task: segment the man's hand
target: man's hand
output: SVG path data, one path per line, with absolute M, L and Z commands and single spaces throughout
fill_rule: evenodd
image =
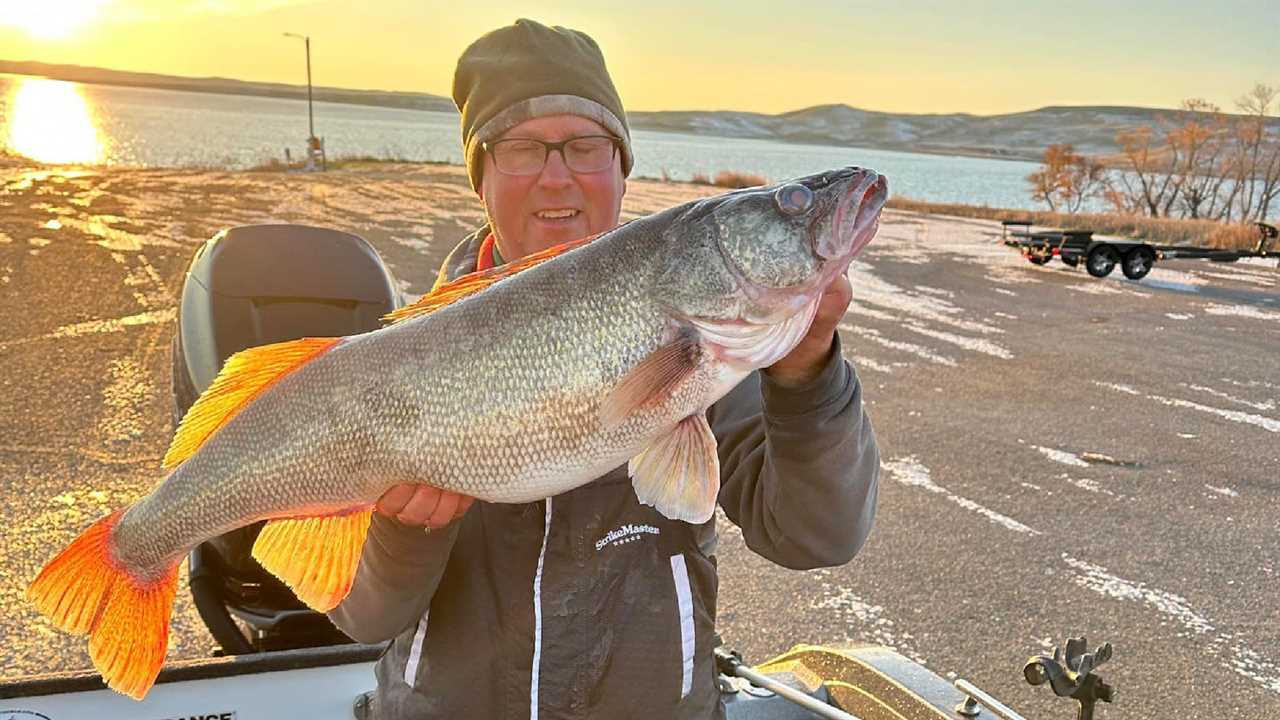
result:
M 845 314 L 852 298 L 851 283 L 846 275 L 842 274 L 834 279 L 821 296 L 815 317 L 808 332 L 791 352 L 764 371 L 779 384 L 784 386 L 797 387 L 815 379 L 821 371 L 831 347 L 838 324 Z
M 409 483 L 397 485 L 386 491 L 377 503 L 377 510 L 385 515 L 395 518 L 405 525 L 420 527 L 433 530 L 442 528 L 463 515 L 474 502 L 474 498 L 426 485 Z

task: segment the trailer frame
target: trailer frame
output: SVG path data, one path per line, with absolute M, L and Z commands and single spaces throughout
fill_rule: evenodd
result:
M 1250 250 L 1235 250 L 1189 245 L 1161 245 L 1138 239 L 1095 238 L 1093 230 L 1042 229 L 1034 230 L 1030 220 L 1003 220 L 1001 243 L 1016 250 L 1034 264 L 1043 265 L 1057 257 L 1067 266 L 1076 267 L 1083 263 L 1089 275 L 1100 278 L 1108 276 L 1118 264 L 1124 275 L 1131 280 L 1139 280 L 1147 275 L 1157 261 L 1173 259 L 1203 259 L 1215 262 L 1235 262 L 1243 258 L 1277 258 L 1280 268 L 1280 248 L 1276 245 L 1280 233 L 1275 226 L 1265 223 L 1254 223 L 1259 235 L 1258 243 Z

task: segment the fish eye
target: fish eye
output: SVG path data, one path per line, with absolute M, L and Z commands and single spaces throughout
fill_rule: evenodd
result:
M 807 212 L 812 207 L 814 198 L 812 191 L 804 185 L 797 183 L 790 183 L 778 189 L 775 194 L 775 201 L 779 209 L 784 213 L 790 215 L 799 215 Z

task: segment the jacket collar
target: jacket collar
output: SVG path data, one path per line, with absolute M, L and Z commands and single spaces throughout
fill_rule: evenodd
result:
M 451 250 L 442 262 L 432 289 L 463 275 L 476 271 L 478 254 L 481 246 L 490 232 L 487 223 L 465 237 Z

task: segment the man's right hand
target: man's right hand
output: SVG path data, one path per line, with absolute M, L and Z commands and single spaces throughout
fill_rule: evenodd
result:
M 408 483 L 394 486 L 385 492 L 376 505 L 378 511 L 406 525 L 434 530 L 442 528 L 463 515 L 474 502 L 474 498 L 423 484 Z

